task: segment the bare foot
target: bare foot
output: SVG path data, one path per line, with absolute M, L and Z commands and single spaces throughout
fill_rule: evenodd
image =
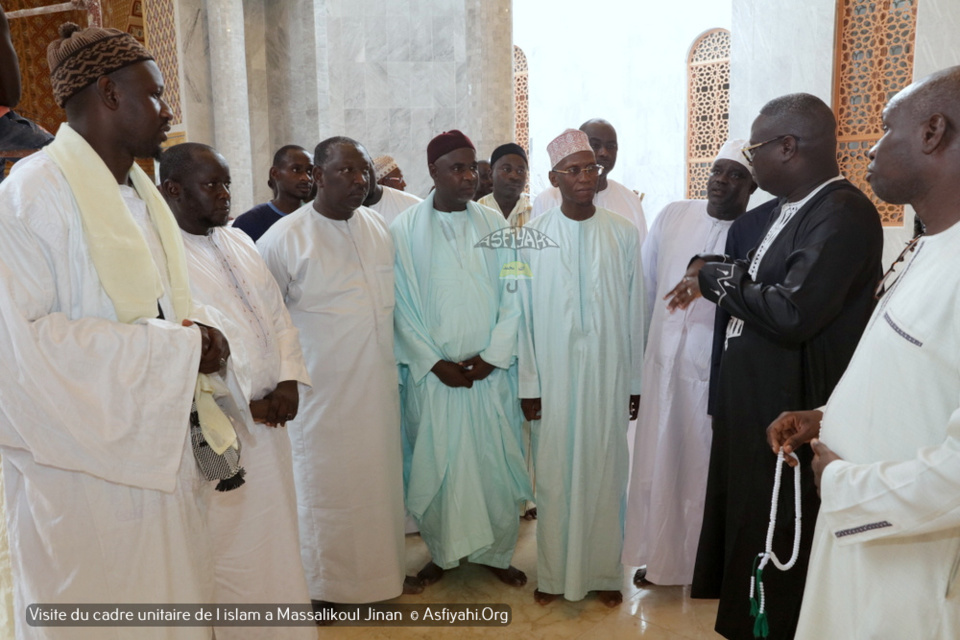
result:
M 551 594 L 542 592 L 538 589 L 534 591 L 534 596 L 535 602 L 543 606 L 545 606 L 551 603 L 559 597 L 559 594 Z
M 311 599 L 312 610 L 316 614 L 315 624 L 318 626 L 329 626 L 335 623 L 333 619 L 324 619 L 321 612 L 326 611 L 332 614 L 337 610 L 335 606 L 332 602 Z
M 417 577 L 411 576 L 405 576 L 403 586 L 403 595 L 414 595 L 422 593 L 424 590 L 424 586 Z
M 537 507 L 532 508 L 527 510 L 521 517 L 525 520 L 531 521 L 537 519 Z
M 495 575 L 504 583 L 510 586 L 519 587 L 524 586 L 527 581 L 527 577 L 525 573 L 511 566 L 505 569 L 498 568 L 486 565 L 483 565 Z
M 444 570 L 433 562 L 431 561 L 417 574 L 416 578 L 424 588 L 439 581 L 444 576 Z
M 608 607 L 612 608 L 618 606 L 622 603 L 622 595 L 620 591 L 598 591 L 598 597 L 601 602 Z
M 647 584 L 651 584 L 646 579 L 646 575 L 647 571 L 646 566 L 638 568 L 633 577 L 633 583 L 636 587 L 640 588 Z

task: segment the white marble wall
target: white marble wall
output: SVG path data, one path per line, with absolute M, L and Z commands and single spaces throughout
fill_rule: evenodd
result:
M 758 0 L 733 0 L 731 68 L 731 129 L 748 137 L 751 124 L 762 106 L 771 99 L 788 93 L 805 92 L 818 96 L 831 105 L 834 52 L 836 0 L 808 0 L 801 2 Z M 763 199 L 755 195 L 754 202 Z
M 493 147 L 512 138 L 512 46 L 508 0 L 327 0 L 327 27 L 329 66 L 329 119 L 325 135 L 343 134 L 361 140 L 372 155 L 392 154 L 404 172 L 409 191 L 424 196 L 431 186 L 426 167 L 426 146 L 430 139 L 444 130 L 459 128 L 473 138 L 481 155 L 489 154 Z
M 514 39 L 528 57 L 530 97 L 531 192 L 536 193 L 549 186 L 546 144 L 567 127 L 576 128 L 591 117 L 607 118 L 617 128 L 620 152 L 611 177 L 646 195 L 643 202 L 649 222 L 668 203 L 685 197 L 687 61 L 691 45 L 704 32 L 713 28 L 730 28 L 731 0 L 686 0 L 666 3 L 638 2 L 634 0 L 554 0 L 546 11 L 541 0 L 514 0 Z
M 270 198 L 265 181 L 274 150 L 290 142 L 312 149 L 321 139 L 334 135 L 350 135 L 365 144 L 372 155 L 387 153 L 396 157 L 407 177 L 408 190 L 423 195 L 430 189 L 424 152 L 430 139 L 445 129 L 459 128 L 475 139 L 481 157 L 513 136 L 512 42 L 510 0 L 181 0 L 177 0 L 183 65 L 184 127 L 188 139 L 215 145 L 227 157 L 233 172 L 235 212 Z
M 960 41 L 957 36 L 960 32 L 960 3 L 955 0 L 920 0 L 918 6 L 917 28 L 918 34 L 915 53 L 914 78 L 918 79 L 943 68 L 960 64 Z

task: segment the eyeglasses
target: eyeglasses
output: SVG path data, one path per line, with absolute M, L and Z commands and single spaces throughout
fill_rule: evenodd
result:
M 748 163 L 752 166 L 754 161 L 755 154 L 755 150 L 770 143 L 775 142 L 787 137 L 792 137 L 799 142 L 801 138 L 793 134 L 784 134 L 765 141 L 745 147 L 741 149 L 742 154 Z
M 907 254 L 914 251 L 918 242 L 923 235 L 922 233 L 916 235 L 913 239 L 909 241 L 904 249 L 898 257 L 883 275 L 876 288 L 874 297 L 877 301 L 888 291 L 892 289 L 900 274 L 895 271 L 896 266 L 906 259 Z
M 603 167 L 598 164 L 590 164 L 582 167 L 578 166 L 569 167 L 571 168 L 564 170 L 551 169 L 552 172 L 557 173 L 574 176 L 578 176 L 581 172 L 587 175 L 592 175 L 594 174 L 601 175 L 603 171 Z

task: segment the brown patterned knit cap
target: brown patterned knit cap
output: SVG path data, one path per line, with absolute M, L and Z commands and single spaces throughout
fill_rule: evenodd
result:
M 49 43 L 47 50 L 48 64 L 51 70 L 51 82 L 55 100 L 62 108 L 68 99 L 103 76 L 135 63 L 155 58 L 131 35 L 116 29 L 95 27 L 83 29 L 74 23 L 67 22 L 60 26 L 59 33 L 61 38 Z

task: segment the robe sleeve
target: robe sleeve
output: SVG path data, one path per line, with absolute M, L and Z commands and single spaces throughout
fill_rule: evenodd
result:
M 518 292 L 511 292 L 506 289 L 508 281 L 502 280 L 498 283 L 500 292 L 500 301 L 497 322 L 492 331 L 489 346 L 479 354 L 483 360 L 501 369 L 507 369 L 512 365 L 517 353 L 517 340 L 521 313 Z
M 276 278 L 250 239 L 242 234 L 231 234 L 234 241 L 242 244 L 246 254 L 245 264 L 249 264 L 258 287 L 261 300 L 264 306 L 263 313 L 264 317 L 272 319 L 280 357 L 280 370 L 278 382 L 294 380 L 310 386 L 311 381 L 306 368 L 299 339 L 299 333 L 290 316 Z
M 629 294 L 629 312 L 630 344 L 629 348 L 631 368 L 630 395 L 641 395 L 642 381 L 643 359 L 649 326 L 648 318 L 652 312 L 648 312 L 646 308 L 647 298 L 642 256 L 639 244 L 639 235 L 626 245 L 632 254 L 627 256 L 632 269 L 630 273 Z
M 496 252 L 495 270 L 497 278 L 496 284 L 499 294 L 499 303 L 496 323 L 492 329 L 490 341 L 487 347 L 479 354 L 483 360 L 501 369 L 508 369 L 515 361 L 521 312 L 517 282 L 498 277 L 502 266 L 518 260 L 517 250 L 513 249 L 501 249 Z M 491 229 L 502 229 L 508 226 L 500 213 L 490 210 L 485 216 Z M 507 287 L 514 284 L 513 292 Z
M 918 450 L 915 457 L 906 461 L 857 464 L 846 461 L 835 461 L 825 468 L 821 482 L 821 510 L 819 516 L 841 545 L 860 543 L 876 539 L 895 539 L 916 536 L 960 527 L 960 407 L 951 414 L 946 431 L 946 439 L 940 444 Z
M 802 344 L 818 333 L 839 315 L 855 283 L 862 278 L 864 265 L 873 263 L 873 255 L 882 245 L 882 238 L 877 238 L 879 231 L 872 213 L 841 195 L 839 201 L 819 204 L 820 210 L 803 222 L 794 250 L 786 256 L 786 275 L 781 283 L 759 283 L 752 279 L 745 263 L 726 264 L 708 263 L 701 269 L 699 280 L 702 295 L 734 316 L 762 329 L 772 337 L 792 344 Z M 767 259 L 777 259 L 775 243 Z
M 415 383 L 419 383 L 432 369 L 435 364 L 444 358 L 430 336 L 422 321 L 419 299 L 419 292 L 409 244 L 410 222 L 415 218 L 413 214 L 400 217 L 390 227 L 396 249 L 395 268 L 395 303 L 394 316 L 395 338 L 395 353 L 399 364 L 407 366 Z
M 541 398 L 541 391 L 535 348 L 534 323 L 534 317 L 532 307 L 532 283 L 528 280 L 519 282 L 519 298 L 521 309 L 518 337 L 518 393 L 520 398 Z
M 283 243 L 276 242 L 277 234 L 267 232 L 255 245 L 263 260 L 279 288 L 282 299 L 286 301 L 290 285 L 294 278 L 287 264 Z
M 645 319 L 646 324 L 649 325 L 656 302 L 658 287 L 658 272 L 657 265 L 664 221 L 670 208 L 668 204 L 659 214 L 642 244 L 641 253 L 641 260 L 644 280 L 645 298 L 644 302 L 646 311 L 648 315 Z
M 74 204 L 62 176 L 31 163 L 33 171 L 11 179 L 0 192 L 0 383 L 0 445 L 28 451 L 37 463 L 92 475 L 114 483 L 172 492 L 184 449 L 201 350 L 199 329 L 155 318 L 128 325 L 112 318 L 112 306 L 96 279 L 86 255 L 79 216 L 71 217 Z

